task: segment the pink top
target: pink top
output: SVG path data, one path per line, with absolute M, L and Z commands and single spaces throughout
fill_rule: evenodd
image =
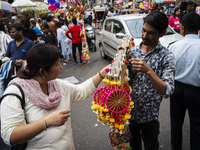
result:
M 180 18 L 174 18 L 173 14 L 169 19 L 169 25 L 175 29 L 180 29 Z

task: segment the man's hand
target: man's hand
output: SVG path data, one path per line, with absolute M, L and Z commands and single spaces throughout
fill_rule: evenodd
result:
M 134 70 L 144 73 L 148 75 L 151 71 L 152 70 L 150 66 L 142 59 L 134 58 L 133 58 L 129 60 L 131 63 L 134 69 Z
M 15 66 L 18 68 L 21 68 L 23 61 L 22 59 L 17 60 L 16 58 L 15 62 Z
M 130 48 L 128 45 L 126 48 L 126 57 L 128 61 L 129 56 Z M 117 46 L 117 53 L 121 48 L 122 50 L 122 46 Z

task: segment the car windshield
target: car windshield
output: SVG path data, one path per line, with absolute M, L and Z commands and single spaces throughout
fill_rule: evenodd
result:
M 134 38 L 142 38 L 142 32 L 143 22 L 143 18 L 137 18 L 139 19 L 135 19 L 127 20 L 125 21 L 128 27 L 131 34 Z M 167 30 L 166 34 L 164 35 L 169 35 L 174 34 L 174 33 L 172 29 L 168 27 Z

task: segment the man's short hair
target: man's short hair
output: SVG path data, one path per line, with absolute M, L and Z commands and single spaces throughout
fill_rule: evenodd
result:
M 183 16 L 182 22 L 182 26 L 183 26 L 185 27 L 187 31 L 192 32 L 198 32 L 196 31 L 200 30 L 200 15 L 197 15 L 199 14 L 192 12 L 194 13 L 189 13 Z
M 188 1 L 190 2 L 187 2 L 187 6 L 196 4 L 192 1 Z
M 77 24 L 77 20 L 75 16 L 72 20 L 73 24 Z
M 60 22 L 56 21 L 55 24 L 55 26 L 60 28 L 61 26 Z
M 14 28 L 18 31 L 22 30 L 23 31 L 24 30 L 21 24 L 17 23 L 15 23 L 11 25 L 10 28 L 10 29 Z
M 0 22 L 0 31 L 4 31 L 5 29 L 4 23 Z
M 20 23 L 23 25 L 25 26 L 23 27 L 30 28 L 30 23 L 29 19 L 25 18 L 20 21 Z
M 50 16 L 47 16 L 46 20 L 47 18 L 47 22 L 50 22 L 52 18 L 52 16 L 48 15 Z
M 159 34 L 162 34 L 164 30 L 166 30 L 168 26 L 168 17 L 163 13 L 156 11 L 154 12 L 153 12 L 144 18 L 144 23 L 146 23 L 150 25 L 151 26 L 152 26 L 159 31 Z
M 36 26 L 36 24 L 35 20 L 32 20 L 29 22 Z
M 45 15 L 41 17 L 44 21 L 46 19 L 46 15 Z

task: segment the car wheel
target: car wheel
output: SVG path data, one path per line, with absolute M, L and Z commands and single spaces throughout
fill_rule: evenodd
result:
M 103 59 L 106 59 L 108 57 L 106 55 L 102 44 L 99 45 L 100 54 Z

